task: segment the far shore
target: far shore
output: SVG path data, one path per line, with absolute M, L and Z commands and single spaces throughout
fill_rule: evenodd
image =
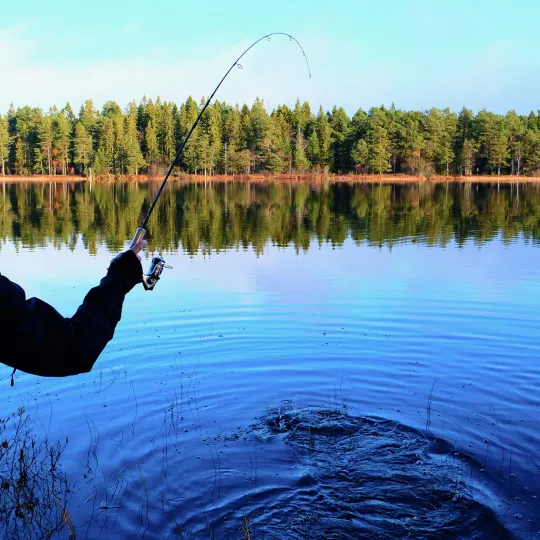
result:
M 283 174 L 217 175 L 212 176 L 185 174 L 171 175 L 169 182 L 196 183 L 212 182 L 221 183 L 265 183 L 269 182 L 300 183 L 332 183 L 401 184 L 430 183 L 488 183 L 495 184 L 540 183 L 540 177 L 501 175 L 446 176 L 438 175 L 428 177 L 409 175 L 362 175 L 354 174 L 346 175 L 318 174 L 312 173 L 310 174 Z M 89 177 L 73 175 L 34 175 L 28 176 L 12 175 L 0 176 L 0 183 L 71 183 L 92 182 L 105 183 L 142 182 L 159 182 L 163 180 L 163 175 L 108 175 Z

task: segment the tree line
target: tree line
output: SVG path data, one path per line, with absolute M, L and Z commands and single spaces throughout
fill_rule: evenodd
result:
M 349 238 L 360 245 L 391 248 L 395 244 L 415 238 L 418 243 L 430 246 L 444 246 L 453 241 L 460 246 L 471 240 L 480 245 L 500 236 L 507 243 L 519 236 L 529 243 L 540 244 L 540 184 L 491 185 L 422 183 L 405 185 L 333 183 L 322 185 L 313 194 L 308 184 L 286 183 L 207 183 L 171 184 L 163 191 L 162 199 L 150 221 L 149 248 L 154 251 L 197 253 L 207 254 L 229 249 L 251 249 L 258 254 L 264 254 L 270 244 L 282 247 L 294 246 L 297 251 L 308 250 L 312 244 L 340 246 Z M 80 183 L 4 184 L 0 191 L 0 244 L 11 243 L 18 249 L 49 245 L 75 247 L 81 242 L 92 254 L 102 245 L 114 254 L 120 251 L 139 225 L 159 186 L 151 183 Z
M 304 173 L 309 172 L 340 174 L 406 174 L 428 176 L 435 174 L 470 176 L 476 174 L 499 175 L 504 174 L 540 176 L 540 112 L 519 116 L 514 110 L 502 115 L 482 110 L 476 114 L 464 107 L 459 113 L 433 108 L 427 111 L 403 111 L 393 107 L 374 107 L 367 111 L 360 109 L 350 118 L 342 107 L 326 112 L 320 107 L 316 114 L 307 102 L 297 101 L 294 109 L 282 104 L 269 113 L 262 100 L 257 98 L 251 107 L 215 102 L 206 111 L 177 165 L 182 171 L 194 174 Z M 99 112 L 91 100 L 86 101 L 76 115 L 69 103 L 60 110 L 54 106 L 46 113 L 40 108 L 23 107 L 15 109 L 12 105 L 6 115 L 0 115 L 0 173 L 20 175 L 43 174 L 117 175 L 162 174 L 174 157 L 176 150 L 198 115 L 204 101 L 198 103 L 191 97 L 179 106 L 170 102 L 143 98 L 138 105 L 134 100 L 123 110 L 116 102 L 108 101 Z

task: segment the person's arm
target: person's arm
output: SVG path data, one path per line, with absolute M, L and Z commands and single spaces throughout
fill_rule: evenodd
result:
M 42 376 L 66 376 L 90 371 L 101 352 L 113 336 L 115 328 L 121 317 L 123 303 L 125 296 L 142 278 L 142 266 L 137 254 L 144 246 L 143 242 L 113 259 L 107 273 L 98 286 L 91 289 L 73 317 L 65 319 L 50 305 L 36 298 L 26 300 L 24 290 L 4 277 L 0 275 L 0 360 L 15 369 Z

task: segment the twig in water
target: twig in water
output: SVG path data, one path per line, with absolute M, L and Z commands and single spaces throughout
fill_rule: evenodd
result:
M 433 396 L 433 391 L 437 380 L 435 380 L 433 384 L 430 392 L 428 396 L 427 407 L 426 427 L 426 431 L 429 431 L 431 423 L 431 412 Z
M 246 515 L 242 524 L 242 528 L 245 535 L 245 539 L 247 540 L 251 540 L 251 538 L 249 526 L 249 517 Z

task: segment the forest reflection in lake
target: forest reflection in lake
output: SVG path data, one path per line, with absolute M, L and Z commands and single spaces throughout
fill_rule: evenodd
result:
M 260 255 L 268 242 L 280 246 L 292 244 L 298 249 L 308 250 L 311 243 L 341 245 L 350 234 L 354 241 L 376 246 L 389 246 L 408 239 L 430 246 L 444 246 L 452 239 L 460 245 L 471 238 L 479 244 L 492 240 L 498 233 L 506 243 L 521 233 L 524 239 L 537 243 L 540 238 L 540 184 L 415 184 L 393 185 L 330 183 L 314 185 L 287 183 L 213 183 L 209 181 L 196 184 L 173 183 L 168 186 L 150 222 L 150 249 L 172 252 L 182 249 L 191 254 L 250 246 Z M 57 245 L 73 246 L 80 234 L 90 253 L 95 253 L 97 246 L 104 244 L 114 253 L 133 235 L 158 188 L 156 183 L 90 184 L 47 184 L 3 184 L 0 199 L 0 238 L 29 248 L 46 245 L 50 240 Z

